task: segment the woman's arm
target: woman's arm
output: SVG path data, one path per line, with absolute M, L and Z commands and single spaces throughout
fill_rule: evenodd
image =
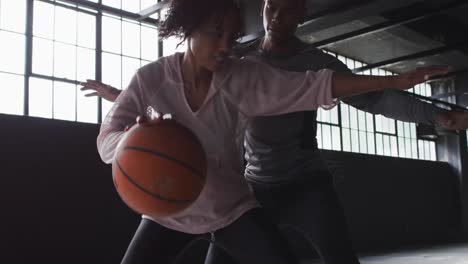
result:
M 448 73 L 450 67 L 442 66 L 432 66 L 421 68 L 396 76 L 374 76 L 358 75 L 347 73 L 343 73 L 335 72 L 333 76 L 332 87 L 332 95 L 334 98 L 338 98 L 350 96 L 377 90 L 382 90 L 388 88 L 394 88 L 402 90 L 410 89 L 417 84 L 425 82 L 431 77 L 437 75 L 442 75 Z
M 101 125 L 100 132 L 97 139 L 97 148 L 102 160 L 106 163 L 111 163 L 115 154 L 115 150 L 124 134 L 125 128 L 130 125 L 134 124 L 137 116 L 141 115 L 145 115 L 142 99 L 142 91 L 138 73 L 137 72 L 130 83 L 127 89 L 120 95 L 102 123 Z
M 368 76 L 334 72 L 328 70 L 300 72 L 283 71 L 265 64 L 252 62 L 245 60 L 234 60 L 222 76 L 221 85 L 227 87 L 223 90 L 234 104 L 238 105 L 241 112 L 248 116 L 274 115 L 297 111 L 314 110 L 320 107 L 329 107 L 335 104 L 335 99 L 388 88 L 403 90 L 413 87 L 415 84 L 423 82 L 433 75 L 443 74 L 448 71 L 448 67 L 432 67 L 422 68 L 397 76 L 384 77 L 380 76 Z

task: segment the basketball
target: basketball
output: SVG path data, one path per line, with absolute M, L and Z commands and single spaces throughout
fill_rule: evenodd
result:
M 191 205 L 198 197 L 205 183 L 207 162 L 204 150 L 196 135 L 191 131 L 174 120 L 170 119 L 160 120 L 137 124 L 127 131 L 117 147 L 112 167 L 113 181 L 118 193 L 123 201 L 132 209 L 138 213 L 157 218 L 176 214 Z

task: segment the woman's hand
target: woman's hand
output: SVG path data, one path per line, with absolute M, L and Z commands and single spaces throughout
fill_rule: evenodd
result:
M 111 102 L 115 102 L 121 91 L 111 86 L 98 81 L 88 79 L 86 82 L 82 82 L 80 83 L 83 87 L 80 88 L 81 91 L 95 91 L 84 95 L 87 97 L 96 96 L 97 96 Z
M 441 75 L 445 75 L 450 71 L 450 67 L 446 66 L 430 66 L 428 67 L 421 67 L 403 74 L 396 76 L 395 83 L 395 88 L 404 90 L 409 89 L 413 87 L 418 84 L 428 81 L 431 77 Z

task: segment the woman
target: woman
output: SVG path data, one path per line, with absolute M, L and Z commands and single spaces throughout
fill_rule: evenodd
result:
M 377 87 L 393 87 L 407 89 L 422 81 L 430 75 L 444 73 L 447 69 L 438 67 L 422 69 L 396 77 L 374 77 L 339 74 L 326 70 L 319 72 L 295 73 L 276 70 L 266 65 L 230 58 L 230 51 L 241 30 L 240 7 L 232 0 L 173 0 L 167 17 L 159 29 L 160 36 L 167 37 L 177 35 L 187 40 L 187 51 L 162 58 L 138 70 L 128 87 L 119 97 L 103 123 L 97 142 L 102 160 L 111 164 L 118 141 L 122 138 L 126 126 L 132 124 L 137 116 L 144 116 L 149 106 L 162 113 L 170 113 L 173 118 L 191 129 L 199 138 L 208 156 L 208 169 L 206 185 L 193 205 L 177 215 L 163 218 L 144 216 L 124 258 L 123 263 L 173 263 L 178 253 L 196 236 L 211 233 L 213 240 L 240 263 L 295 263 L 273 225 L 268 225 L 243 176 L 239 152 L 246 123 L 253 116 L 278 114 L 334 105 L 336 98 L 369 91 Z M 290 89 L 281 88 L 287 85 Z

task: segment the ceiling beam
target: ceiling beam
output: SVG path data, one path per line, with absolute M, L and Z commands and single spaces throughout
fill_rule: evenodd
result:
M 335 9 L 319 13 L 309 17 L 308 21 L 306 22 L 298 28 L 297 35 L 300 36 L 306 35 L 311 32 L 315 32 L 329 28 L 366 17 L 380 14 L 387 11 L 409 6 L 417 2 L 421 2 L 421 0 L 375 0 L 367 3 L 361 4 L 348 5 L 338 9 Z
M 361 2 L 358 4 L 347 4 L 343 6 L 320 12 L 310 16 L 306 20 L 306 22 L 299 26 L 296 35 L 300 37 L 315 32 L 329 28 L 366 17 L 374 15 L 379 15 L 384 12 L 411 5 L 417 2 L 421 2 L 421 0 L 372 0 L 374 1 Z M 243 43 L 251 41 L 264 35 L 264 30 L 245 35 L 241 40 Z
M 391 29 L 402 25 L 421 20 L 433 17 L 442 13 L 452 10 L 456 8 L 463 8 L 464 6 L 468 6 L 468 2 L 465 0 L 458 0 L 442 6 L 435 10 L 421 14 L 414 15 L 399 19 L 393 20 L 388 21 L 380 23 L 361 29 L 353 31 L 313 43 L 316 47 L 321 48 L 326 47 L 330 45 L 360 37 Z
M 405 61 L 413 60 L 426 57 L 432 56 L 453 50 L 459 48 L 468 46 L 468 42 L 461 42 L 450 45 L 445 46 L 424 51 L 403 56 L 371 64 L 362 67 L 356 68 L 352 70 L 353 73 L 357 73 L 376 68 L 380 68 L 390 66 L 397 63 Z

